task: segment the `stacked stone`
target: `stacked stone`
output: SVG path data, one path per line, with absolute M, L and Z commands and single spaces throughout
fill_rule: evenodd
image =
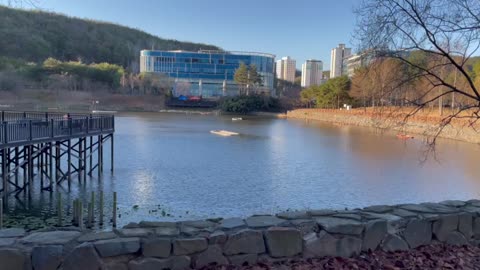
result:
M 280 213 L 275 216 L 253 216 L 245 219 L 237 218 L 174 222 L 143 222 L 130 224 L 121 229 L 108 232 L 78 231 L 67 228 L 58 228 L 52 231 L 38 231 L 27 234 L 23 229 L 10 229 L 0 230 L 0 268 L 8 270 L 89 269 L 182 269 L 199 268 L 211 264 L 224 265 L 228 264 L 241 265 L 304 258 L 331 256 L 352 257 L 363 251 L 382 249 L 386 251 L 406 250 L 420 246 L 438 242 L 456 245 L 480 245 L 480 200 L 446 201 L 438 203 L 407 204 L 391 206 L 382 205 L 350 210 L 325 210 L 291 211 Z

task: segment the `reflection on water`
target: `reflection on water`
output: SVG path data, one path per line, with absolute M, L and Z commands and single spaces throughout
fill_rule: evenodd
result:
M 270 213 L 287 209 L 360 207 L 375 204 L 384 204 L 478 198 L 480 193 L 480 171 L 476 162 L 480 156 L 479 145 L 442 140 L 437 147 L 438 162 L 430 157 L 424 164 L 420 162 L 423 158 L 423 145 L 419 139 L 405 141 L 397 139 L 394 134 L 376 132 L 372 129 L 347 126 L 335 126 L 322 123 L 291 120 L 253 118 L 242 121 L 231 121 L 231 117 L 161 114 L 127 114 L 116 117 L 115 152 L 115 171 L 112 175 L 108 170 L 109 159 L 105 160 L 105 175 L 101 181 L 96 178 L 88 179 L 86 185 L 73 180 L 71 192 L 62 186 L 53 193 L 33 191 L 31 195 L 9 200 L 10 215 L 9 222 L 40 223 L 53 223 L 57 200 L 57 191 L 61 191 L 65 209 L 69 210 L 72 201 L 77 197 L 88 199 L 92 191 L 98 193 L 102 189 L 105 193 L 105 212 L 110 217 L 113 191 L 117 191 L 120 217 L 118 221 L 120 225 L 144 219 L 188 219 L 221 216 L 245 216 L 257 213 Z M 241 136 L 221 137 L 210 133 L 214 128 L 239 132 Z M 111 156 L 106 148 L 106 159 Z

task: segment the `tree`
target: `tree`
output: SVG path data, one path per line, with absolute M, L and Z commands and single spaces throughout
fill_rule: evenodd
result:
M 332 79 L 328 80 L 325 84 L 312 86 L 306 89 L 301 92 L 301 100 L 309 106 L 311 106 L 313 101 L 317 107 L 322 108 L 340 108 L 342 104 L 351 102 L 351 97 L 350 99 L 349 92 L 351 83 L 347 76 L 342 76 Z
M 360 50 L 372 50 L 385 58 L 396 59 L 406 66 L 405 78 L 395 86 L 395 90 L 405 91 L 405 84 L 423 85 L 421 92 L 408 102 L 414 106 L 406 118 L 417 113 L 421 109 L 437 102 L 443 108 L 443 97 L 450 96 L 461 97 L 466 102 L 443 118 L 436 133 L 433 137 L 433 145 L 436 138 L 453 119 L 461 117 L 470 119 L 472 126 L 480 117 L 480 94 L 479 89 L 467 67 L 470 59 L 479 49 L 480 37 L 480 1 L 476 0 L 364 0 L 357 10 L 358 23 L 356 32 Z M 456 74 L 455 80 L 451 79 L 451 73 Z
M 235 72 L 234 76 L 234 80 L 239 86 L 241 94 L 245 93 L 247 96 L 249 93 L 249 89 L 252 87 L 258 86 L 262 84 L 262 78 L 260 74 L 259 74 L 257 70 L 256 65 L 252 64 L 251 64 L 247 67 L 248 66 L 244 64 L 246 63 L 241 62 L 239 67 Z

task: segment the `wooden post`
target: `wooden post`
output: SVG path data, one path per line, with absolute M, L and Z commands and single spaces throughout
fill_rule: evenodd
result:
M 83 205 L 81 200 L 79 200 L 78 205 L 78 226 L 81 228 L 83 228 Z
M 72 217 L 72 223 L 75 227 L 77 224 L 76 220 L 77 216 L 77 201 L 75 198 L 73 201 Z
M 58 198 L 58 226 L 61 227 L 62 227 L 62 217 L 63 219 L 62 215 L 63 213 L 62 209 L 63 211 L 62 202 L 61 193 L 59 193 Z
M 95 193 L 93 190 L 91 193 L 91 201 L 90 201 L 92 209 L 92 217 L 91 215 L 92 222 L 93 224 L 94 218 L 94 213 L 95 197 Z
M 49 174 L 50 188 L 50 192 L 53 192 L 53 174 L 54 176 L 53 169 L 53 143 L 51 142 L 50 141 L 48 153 L 49 155 Z
M 116 227 L 117 221 L 116 223 L 117 215 L 117 194 L 115 191 L 113 194 L 113 212 L 112 223 L 114 228 L 116 228 Z
M 100 191 L 100 207 L 99 212 L 100 216 L 99 219 L 99 224 L 102 225 L 103 225 L 103 214 L 104 208 L 103 210 L 104 202 L 104 195 L 103 191 Z
M 7 164 L 6 149 L 3 149 L 1 155 L 2 153 L 2 167 L 3 193 L 3 200 L 5 201 L 7 200 L 8 190 L 8 179 Z
M 68 146 L 67 153 L 67 172 L 68 188 L 70 191 L 71 183 L 71 139 L 68 139 L 67 148 Z
M 82 167 L 83 159 L 83 154 L 82 156 L 83 150 L 83 145 L 82 138 L 79 138 L 78 143 L 78 180 L 81 184 L 82 176 L 83 171 L 82 173 L 83 165 Z
M 93 213 L 92 214 L 93 207 L 91 201 L 89 204 L 88 202 L 87 217 L 87 228 L 92 228 L 93 220 L 92 222 L 93 218 L 92 219 Z
M 0 229 L 3 229 L 3 199 L 0 199 Z
M 101 176 L 102 171 L 103 163 L 102 165 L 103 147 L 103 142 L 102 135 L 100 135 L 96 138 L 98 138 L 98 142 L 97 153 L 98 154 L 97 161 L 97 169 L 98 175 L 99 181 Z
M 94 137 L 90 136 L 90 140 L 89 155 L 89 171 L 90 169 L 89 173 L 91 177 L 92 173 L 91 175 L 92 172 L 91 172 L 93 165 L 93 138 Z
M 114 138 L 113 133 L 109 136 L 111 136 L 111 172 L 115 171 L 114 170 Z

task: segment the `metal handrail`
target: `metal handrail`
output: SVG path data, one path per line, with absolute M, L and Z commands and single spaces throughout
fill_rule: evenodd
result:
M 23 118 L 17 117 L 16 112 L 6 114 L 2 111 L 2 119 L 15 119 L 17 120 L 3 121 L 0 122 L 0 147 L 10 144 L 28 143 L 32 141 L 47 140 L 52 140 L 61 138 L 78 137 L 96 134 L 114 133 L 114 115 L 98 115 L 76 114 L 65 117 L 65 114 L 61 114 L 61 118 L 58 117 L 59 114 L 40 115 L 36 113 L 27 112 L 22 114 Z

